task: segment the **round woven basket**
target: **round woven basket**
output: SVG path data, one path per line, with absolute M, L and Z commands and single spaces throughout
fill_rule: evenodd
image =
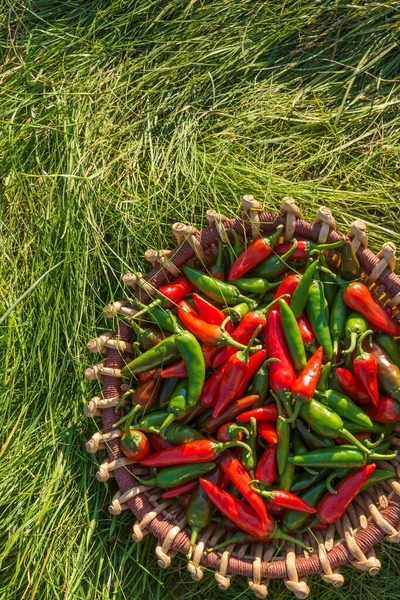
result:
M 390 463 L 378 462 L 378 466 L 393 469 L 393 479 L 360 494 L 340 519 L 326 530 L 297 536 L 315 549 L 311 554 L 289 543 L 284 543 L 277 558 L 272 544 L 258 543 L 227 546 L 226 551 L 204 554 L 204 550 L 232 534 L 216 523 L 211 523 L 200 536 L 188 568 L 194 580 L 202 579 L 203 566 L 213 570 L 220 589 L 228 589 L 231 575 L 245 576 L 256 596 L 262 598 L 267 596 L 268 579 L 281 578 L 299 599 L 308 597 L 307 575 L 320 573 L 323 580 L 339 588 L 344 580 L 339 571 L 340 566 L 348 563 L 375 576 L 380 571 L 380 561 L 375 557 L 374 546 L 384 538 L 391 542 L 400 542 L 400 533 L 397 529 L 400 519 L 400 461 L 396 459 Z M 158 539 L 156 551 L 160 567 L 168 567 L 175 553 L 188 553 L 189 537 L 184 510 L 175 499 L 162 500 L 160 488 L 138 486 L 134 474 L 147 473 L 147 469 L 136 466 L 122 454 L 120 447 L 121 431 L 112 426 L 123 414 L 114 409 L 122 394 L 120 369 L 131 358 L 133 333 L 129 325 L 118 319 L 116 330 L 89 341 L 89 348 L 106 356 L 105 360 L 87 369 L 86 377 L 102 381 L 103 395 L 91 400 L 85 410 L 87 417 L 102 417 L 103 429 L 96 432 L 86 446 L 89 452 L 107 449 L 108 459 L 100 465 L 96 479 L 105 482 L 114 476 L 119 489 L 108 508 L 113 515 L 130 509 L 137 519 L 133 527 L 133 539 L 138 542 L 149 532 Z M 302 220 L 299 209 L 290 197 L 284 200 L 281 214 L 263 212 L 260 204 L 250 195 L 243 198 L 244 218 L 231 220 L 213 211 L 207 211 L 209 226 L 201 231 L 177 222 L 172 228 L 179 245 L 172 251 L 148 251 L 145 256 L 153 265 L 152 271 L 145 275 L 126 274 L 123 279 L 132 289 L 132 295 L 144 302 L 149 301 L 154 290 L 177 276 L 183 263 L 210 263 L 218 236 L 225 242 L 231 228 L 246 239 L 273 232 L 279 224 L 283 224 L 285 241 L 295 236 L 322 243 L 336 241 L 344 237 L 337 230 L 329 208 L 319 208 L 315 224 Z M 395 261 L 395 247 L 392 243 L 385 244 L 377 257 L 368 249 L 365 225 L 362 221 L 354 221 L 348 234 L 364 272 L 364 281 L 383 305 L 392 307 L 395 321 L 400 318 L 400 280 L 393 272 Z M 106 307 L 106 316 L 118 315 L 133 316 L 136 311 L 127 301 L 120 301 Z M 400 446 L 400 437 L 394 437 L 393 445 Z

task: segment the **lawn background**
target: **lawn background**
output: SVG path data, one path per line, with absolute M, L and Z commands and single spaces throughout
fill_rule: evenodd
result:
M 247 1 L 52 0 L 1 1 L 0 131 L 1 293 L 1 335 L 0 592 L 1 599 L 64 599 L 253 598 L 245 580 L 235 577 L 227 594 L 218 590 L 211 572 L 199 583 L 192 583 L 183 557 L 176 557 L 171 568 L 164 572 L 157 566 L 151 536 L 136 546 L 129 537 L 133 517 L 127 513 L 113 519 L 106 509 L 116 484 L 100 485 L 94 478 L 99 458 L 86 455 L 83 444 L 94 432 L 94 423 L 82 417 L 83 406 L 99 387 L 84 380 L 84 370 L 94 359 L 86 350 L 86 340 L 111 327 L 101 313 L 105 302 L 125 296 L 120 277 L 128 270 L 148 269 L 143 260 L 144 250 L 172 245 L 171 225 L 177 220 L 205 226 L 205 209 L 216 208 L 233 217 L 244 193 L 252 193 L 269 209 L 278 209 L 284 195 L 292 195 L 310 220 L 323 203 L 332 209 L 342 232 L 359 216 L 367 222 L 371 250 L 378 251 L 383 241 L 399 242 L 399 211 L 399 2 Z M 335 591 L 316 577 L 311 578 L 311 598 L 398 598 L 399 550 L 386 542 L 377 549 L 383 568 L 376 578 L 345 567 L 346 585 Z M 293 597 L 279 581 L 270 584 L 271 599 Z

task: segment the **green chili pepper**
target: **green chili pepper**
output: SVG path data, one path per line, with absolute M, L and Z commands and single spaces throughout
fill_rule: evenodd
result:
M 232 266 L 235 260 L 235 256 L 233 251 L 230 245 L 228 244 L 224 244 L 223 247 L 223 252 L 224 274 L 224 278 L 228 278 L 231 266 Z
M 322 437 L 316 433 L 310 430 L 306 424 L 303 420 L 298 418 L 296 421 L 296 427 L 303 439 L 305 443 L 310 450 L 327 447 L 332 447 L 335 445 L 333 439 Z
M 293 463 L 287 462 L 284 472 L 280 475 L 279 480 L 279 489 L 285 491 L 291 491 L 294 475 L 295 470 L 295 466 Z M 289 451 L 288 458 L 292 456 Z
M 208 418 L 211 418 L 213 409 L 213 407 L 209 407 L 211 408 L 208 408 L 197 418 L 196 422 L 196 426 L 198 429 L 202 429 L 204 425 Z
M 339 343 L 342 339 L 344 337 L 346 320 L 347 311 L 347 307 L 343 299 L 342 289 L 339 289 L 334 301 L 330 317 L 330 328 L 332 336 L 333 344 L 333 356 L 336 357 L 338 353 L 338 347 Z
M 381 424 L 373 423 L 371 427 L 365 425 L 361 426 L 347 420 L 343 420 L 344 425 L 346 429 L 352 433 L 357 433 L 366 431 L 369 432 L 376 433 L 388 435 L 392 432 L 394 428 L 393 424 Z
M 266 279 L 263 279 L 259 277 L 255 277 L 251 278 L 240 278 L 236 279 L 234 283 L 237 288 L 241 291 L 247 292 L 251 294 L 262 294 L 272 289 L 277 288 L 280 284 L 280 282 L 273 284 L 269 283 Z
M 187 400 L 188 388 L 188 378 L 182 378 L 175 389 L 167 406 L 168 416 L 163 423 L 159 432 L 161 437 L 165 438 L 168 426 L 176 420 L 185 418 L 190 413 L 192 409 L 188 404 Z
M 323 271 L 319 274 L 324 288 L 324 294 L 328 304 L 328 310 L 332 310 L 334 302 L 340 287 L 335 280 L 329 273 Z
M 312 282 L 316 271 L 319 265 L 319 260 L 314 260 L 307 268 L 299 284 L 294 291 L 290 304 L 290 307 L 295 317 L 299 318 L 305 309 L 310 288 Z
M 300 455 L 305 454 L 309 451 L 303 440 L 300 433 L 297 429 L 294 429 L 291 434 L 291 441 L 293 449 L 293 453 L 296 455 Z
M 356 469 L 362 467 L 370 460 L 392 460 L 392 457 L 395 458 L 396 454 L 384 455 L 376 453 L 373 457 L 369 458 L 359 449 L 349 445 L 340 445 L 333 448 L 323 448 L 311 451 L 305 455 L 289 457 L 288 460 L 297 466 L 321 468 L 337 468 Z
M 252 276 L 260 277 L 269 281 L 275 279 L 284 272 L 288 270 L 287 259 L 296 251 L 299 242 L 294 238 L 292 246 L 286 253 L 280 256 L 273 253 L 270 256 L 260 263 L 250 272 Z
M 342 248 L 341 254 L 340 273 L 341 278 L 347 281 L 351 281 L 359 277 L 361 272 L 360 265 L 355 253 L 352 245 L 350 241 L 346 241 L 345 245 Z
M 382 469 L 376 469 L 371 475 L 368 480 L 364 485 L 361 490 L 361 492 L 366 490 L 386 480 L 395 478 L 396 476 L 394 472 L 390 470 Z
M 315 335 L 318 342 L 323 348 L 329 360 L 332 360 L 333 352 L 332 342 L 329 325 L 328 305 L 325 298 L 323 285 L 320 280 L 316 280 L 311 283 L 306 305 L 306 312 Z
M 161 342 L 149 350 L 145 352 L 123 367 L 121 371 L 123 376 L 127 376 L 134 375 L 149 371 L 153 369 L 177 360 L 181 357 L 175 343 L 175 335 L 166 338 Z
M 277 452 L 277 460 L 278 472 L 280 476 L 284 473 L 287 464 L 290 444 L 290 425 L 284 420 L 278 418 L 276 425 L 276 431 L 278 435 Z M 274 395 L 278 409 L 279 416 L 285 417 L 282 407 L 281 402 L 278 397 Z
M 358 312 L 352 311 L 346 320 L 345 327 L 345 335 L 349 343 L 349 347 L 343 351 L 343 354 L 352 354 L 356 347 L 359 336 L 365 333 L 368 329 L 368 321 L 362 316 Z
M 267 397 L 269 389 L 269 376 L 268 363 L 264 362 L 255 374 L 253 378 L 252 384 L 248 394 L 254 395 L 258 395 L 259 399 L 253 404 L 253 408 L 256 408 L 265 404 Z
M 156 476 L 151 479 L 142 479 L 136 476 L 137 481 L 143 485 L 155 485 L 162 488 L 168 489 L 196 479 L 213 470 L 217 466 L 215 462 L 210 462 L 206 463 L 194 463 L 170 466 L 162 468 L 157 472 Z
M 194 285 L 208 297 L 216 302 L 230 305 L 234 305 L 240 302 L 245 302 L 254 305 L 254 301 L 241 294 L 236 286 L 224 282 L 216 279 L 204 273 L 186 265 L 182 265 L 182 269 L 184 273 L 189 280 Z
M 186 366 L 188 378 L 187 402 L 189 406 L 194 406 L 199 399 L 202 391 L 205 379 L 205 363 L 201 347 L 195 336 L 190 331 L 183 331 L 176 334 L 175 339 L 176 346 Z
M 160 410 L 149 414 L 142 418 L 139 422 L 134 425 L 134 428 L 141 431 L 154 433 L 153 432 L 158 433 L 159 429 L 169 414 L 167 410 Z
M 234 306 L 225 308 L 222 312 L 228 316 L 230 316 L 232 321 L 235 323 L 239 323 L 244 316 L 249 312 L 251 308 L 248 302 L 243 302 Z
M 293 531 L 302 527 L 309 518 L 309 514 L 291 510 L 286 510 L 283 515 L 282 522 L 282 529 L 285 531 Z M 326 491 L 326 486 L 325 481 L 321 481 L 300 495 L 300 498 L 315 508 Z
M 146 314 L 146 319 L 157 325 L 161 329 L 172 333 L 176 331 L 177 325 L 177 321 L 173 314 L 161 306 L 168 300 L 164 299 L 158 299 L 153 301 L 149 307 L 136 299 L 132 299 L 135 305 L 141 309 L 135 316 L 129 319 L 129 323 L 133 328 L 133 322 Z
M 322 366 L 320 376 L 317 384 L 317 388 L 316 389 L 321 392 L 325 392 L 328 389 L 329 381 L 331 374 L 332 368 L 332 364 L 331 362 L 327 362 L 326 364 Z
M 215 262 L 210 268 L 210 274 L 215 278 L 223 280 L 225 276 L 225 271 L 223 265 L 223 246 L 222 242 L 220 238 L 218 238 L 218 246 L 217 257 Z
M 229 229 L 229 233 L 232 235 L 233 239 L 233 251 L 236 257 L 240 255 L 244 250 L 245 249 L 245 245 L 241 242 L 239 237 L 237 233 L 234 229 Z
M 159 406 L 164 407 L 168 403 L 180 379 L 181 378 L 169 377 L 171 378 L 164 379 L 162 385 L 159 395 Z
M 179 445 L 202 439 L 205 437 L 196 429 L 186 424 L 182 423 L 173 422 L 166 428 L 164 436 L 165 436 L 165 439 L 173 445 Z
M 341 416 L 363 427 L 372 427 L 372 422 L 368 415 L 362 411 L 360 407 L 344 394 L 333 390 L 327 390 L 326 392 L 322 393 L 315 392 L 316 397 L 324 404 Z
M 295 476 L 292 486 L 291 491 L 296 494 L 301 491 L 303 491 L 313 486 L 322 479 L 326 480 L 325 479 L 329 472 L 327 469 L 322 469 L 315 472 L 304 471 Z
M 248 430 L 249 434 L 246 441 L 247 445 L 251 448 L 251 453 L 245 448 L 242 449 L 241 456 L 241 461 L 246 470 L 250 472 L 254 479 L 254 470 L 256 466 L 257 462 L 257 422 L 255 418 L 251 417 L 249 422 L 242 425 Z
M 299 327 L 295 317 L 290 307 L 284 300 L 280 300 L 279 305 L 280 307 L 281 319 L 286 341 L 288 346 L 289 352 L 296 370 L 301 370 L 306 366 L 307 362 L 304 346 Z
M 193 548 L 200 532 L 210 521 L 215 509 L 215 506 L 206 493 L 201 485 L 199 483 L 192 493 L 186 511 L 186 515 L 188 523 L 191 528 L 191 532 L 190 545 L 187 557 L 190 561 L 193 552 Z M 221 480 L 221 473 L 220 469 L 217 469 L 204 478 L 206 478 L 216 485 L 219 485 Z
M 315 399 L 311 399 L 310 401 L 301 405 L 300 410 L 300 415 L 310 426 L 315 432 L 325 437 L 332 438 L 343 437 L 367 454 L 373 453 L 360 443 L 349 431 L 344 428 L 342 420 L 339 415 L 328 407 L 322 404 Z
M 375 335 L 375 339 L 377 343 L 386 353 L 395 365 L 400 369 L 400 353 L 394 338 L 393 336 L 385 332 L 378 330 Z

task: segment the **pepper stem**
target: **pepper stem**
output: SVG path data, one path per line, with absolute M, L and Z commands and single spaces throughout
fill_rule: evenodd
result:
M 143 308 L 132 317 L 132 321 L 137 319 L 146 313 L 153 308 L 161 305 L 162 301 L 161 299 L 156 299 L 148 305 L 144 305 L 137 300 L 135 300 L 135 304 L 136 303 Z
M 284 229 L 284 225 L 282 224 L 280 225 L 278 225 L 275 232 L 268 238 L 268 245 L 272 248 L 275 242 L 281 234 Z
M 369 329 L 362 334 L 358 337 L 357 346 L 357 353 L 356 360 L 361 358 L 364 353 L 362 346 L 364 340 L 369 336 L 373 334 L 373 331 Z
M 397 450 L 390 454 L 387 455 L 377 454 L 373 452 L 371 453 L 369 458 L 375 460 L 384 460 L 389 461 L 395 459 L 398 453 L 398 451 Z
M 155 485 L 156 485 L 156 477 L 149 479 L 143 479 L 139 477 L 136 475 L 134 475 L 135 479 L 142 485 L 148 486 Z
M 259 482 L 257 481 L 259 480 L 255 479 L 251 481 L 248 484 L 251 490 L 268 499 L 269 500 L 273 500 L 274 498 L 274 493 L 273 491 L 269 491 L 262 489 L 257 488 L 253 483 L 254 482 Z
M 244 250 L 244 246 L 240 240 L 238 234 L 233 228 L 229 230 L 233 238 L 234 243 L 233 244 L 233 250 L 237 258 Z
M 286 418 L 282 416 L 278 416 L 279 420 L 283 421 L 287 423 L 291 423 L 295 421 L 298 417 L 301 406 L 303 402 L 299 400 L 297 400 L 296 399 L 294 408 L 293 413 L 291 416 Z
M 258 334 L 262 327 L 261 323 L 260 326 L 259 324 L 253 333 L 253 334 L 247 345 L 242 353 L 243 362 L 249 363 L 249 357 L 250 349 L 254 342 Z
M 298 246 L 298 240 L 295 238 L 294 237 L 292 246 L 282 255 L 279 257 L 282 262 L 284 262 L 294 253 Z
M 299 533 L 304 533 L 309 531 L 315 525 L 320 523 L 321 522 L 318 516 L 315 516 L 311 521 L 307 526 L 307 527 L 300 529 L 296 530 L 298 534 Z
M 120 399 L 115 407 L 116 414 L 121 407 L 125 399 L 135 391 L 136 390 L 130 389 L 126 391 Z
M 328 250 L 336 248 L 341 247 L 345 244 L 346 240 L 344 237 L 343 239 L 339 240 L 339 241 L 327 244 L 320 244 L 315 248 L 319 250 L 319 251 Z
M 131 409 L 132 410 L 128 413 L 115 423 L 114 422 L 113 427 L 116 427 L 121 424 L 130 419 L 131 423 L 132 421 L 133 416 L 141 410 L 143 410 L 141 406 L 137 404 Z
M 341 278 L 335 273 L 333 272 L 328 268 L 324 266 L 320 265 L 319 269 L 325 272 L 331 276 L 335 281 L 335 282 L 343 288 L 345 288 L 349 286 L 351 282 L 345 280 Z
M 190 546 L 187 555 L 188 560 L 190 560 L 192 556 L 195 543 L 196 543 L 198 535 L 200 531 L 200 527 L 193 526 L 192 529 L 190 541 Z
M 284 390 L 280 390 L 276 392 L 271 389 L 271 394 L 274 398 L 276 402 L 278 410 L 279 416 L 280 417 L 284 418 L 284 415 L 281 402 L 285 407 L 285 409 L 290 418 L 293 414 L 293 410 L 288 397 L 288 393 Z
M 246 449 L 251 455 L 252 451 L 249 445 L 244 442 L 238 440 L 234 440 L 234 441 L 215 443 L 214 446 L 214 450 L 216 453 L 218 455 L 229 448 L 239 446 Z
M 290 296 L 290 294 L 283 294 L 277 298 L 273 299 L 269 304 L 262 308 L 257 308 L 257 312 L 262 313 L 260 314 L 264 315 L 276 304 L 282 299 L 291 297 Z
M 364 444 L 366 447 L 371 449 L 376 447 L 380 445 L 380 444 L 383 440 L 386 434 L 382 433 L 377 441 L 373 442 L 367 439 L 364 440 Z
M 137 337 L 139 337 L 145 334 L 145 330 L 137 323 L 136 324 L 135 319 L 136 315 L 135 314 L 133 318 L 129 318 L 129 325 L 133 330 Z
M 297 545 L 301 547 L 309 552 L 313 552 L 313 548 L 309 546 L 308 546 L 303 542 L 292 536 L 283 532 L 280 528 L 276 527 L 275 527 L 273 531 L 272 536 L 274 539 L 281 539 L 292 543 Z
M 206 555 L 210 553 L 225 547 L 232 544 L 241 543 L 245 540 L 246 535 L 242 532 L 239 532 L 230 538 L 219 543 L 212 547 L 205 550 L 204 554 Z
M 337 490 L 336 490 L 332 487 L 332 483 L 331 483 L 334 478 L 336 478 L 336 473 L 330 473 L 326 479 L 326 482 L 325 482 L 327 490 L 332 494 L 335 495 L 337 494 Z
M 169 425 L 176 420 L 176 415 L 170 413 L 163 423 L 160 428 L 159 433 L 160 437 L 162 437 L 162 439 L 165 439 L 165 432 Z
M 352 442 L 352 444 L 356 446 L 363 452 L 368 455 L 371 455 L 372 451 L 364 446 L 359 440 L 343 427 L 339 430 L 339 435 Z
M 350 341 L 350 345 L 347 349 L 342 351 L 342 354 L 345 355 L 352 354 L 356 347 L 359 334 L 357 332 L 353 331 L 351 332 Z

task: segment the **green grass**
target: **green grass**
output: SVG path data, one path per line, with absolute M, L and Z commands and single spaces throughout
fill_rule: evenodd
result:
M 82 416 L 82 408 L 98 386 L 84 381 L 84 370 L 94 359 L 86 350 L 86 340 L 111 326 L 101 314 L 104 304 L 125 294 L 120 277 L 126 270 L 145 269 L 144 250 L 172 245 L 171 224 L 177 220 L 204 226 L 206 208 L 216 208 L 234 216 L 244 193 L 252 193 L 269 208 L 278 208 L 284 195 L 293 195 L 306 217 L 313 219 L 319 204 L 330 206 L 342 231 L 358 216 L 366 220 L 371 248 L 376 252 L 385 240 L 399 241 L 399 90 L 400 60 L 399 49 L 400 2 L 247 1 L 229 0 L 164 2 L 116 0 L 28 0 L 22 3 L 1 1 L 0 134 L 1 280 L 1 314 L 14 307 L 0 324 L 2 401 L 0 410 L 2 447 L 0 454 L 0 599 L 44 599 L 221 598 L 211 573 L 200 583 L 192 583 L 183 558 L 176 557 L 170 570 L 160 571 L 153 555 L 154 541 L 149 537 L 135 546 L 129 535 L 133 519 L 127 512 L 113 519 L 106 510 L 115 484 L 108 489 L 94 480 L 97 460 L 85 454 L 84 445 L 95 427 Z M 346 587 L 335 591 L 313 576 L 311 598 L 398 598 L 399 549 L 386 543 L 376 549 L 384 567 L 376 579 L 346 567 Z M 253 598 L 245 580 L 234 578 L 226 599 Z M 271 582 L 271 598 L 291 598 L 281 582 Z M 54 269 L 34 288 L 35 282 L 55 265 Z

